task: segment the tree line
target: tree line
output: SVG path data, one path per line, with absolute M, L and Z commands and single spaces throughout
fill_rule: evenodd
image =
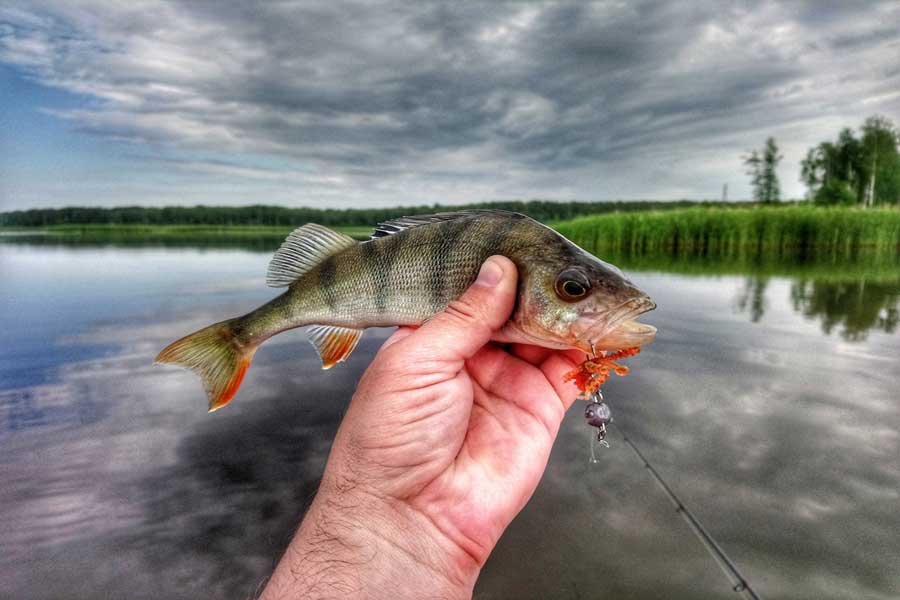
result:
M 329 226 L 368 226 L 405 215 L 474 209 L 500 209 L 524 213 L 540 221 L 566 220 L 580 216 L 615 211 L 665 209 L 717 203 L 700 203 L 692 201 L 664 202 L 651 201 L 611 202 L 561 202 L 534 200 L 525 201 L 491 202 L 459 206 L 425 205 L 410 207 L 339 209 L 296 208 L 265 205 L 239 206 L 184 206 L 152 207 L 130 206 L 105 208 L 89 207 L 46 208 L 0 212 L 0 226 L 15 227 L 37 227 L 59 225 L 206 225 L 295 226 L 310 222 L 314 222 Z
M 898 149 L 900 138 L 892 121 L 882 116 L 872 116 L 861 127 L 858 135 L 848 127 L 841 131 L 836 141 L 826 141 L 809 150 L 801 166 L 801 179 L 807 186 L 810 196 L 815 202 L 825 204 L 859 204 L 867 207 L 878 205 L 900 203 L 900 155 Z
M 36 227 L 60 225 L 209 225 L 294 226 L 308 222 L 334 226 L 370 226 L 399 216 L 468 209 L 499 209 L 521 212 L 543 222 L 568 220 L 576 217 L 609 212 L 681 208 L 698 205 L 730 205 L 723 202 L 668 201 L 570 202 L 533 200 L 478 203 L 459 206 L 426 205 L 386 208 L 325 209 L 261 205 L 242 206 L 92 207 L 39 208 L 0 213 L 0 227 Z M 843 129 L 835 141 L 825 141 L 810 149 L 801 164 L 801 180 L 807 187 L 807 198 L 818 204 L 855 204 L 867 207 L 879 205 L 900 205 L 900 134 L 891 120 L 882 116 L 874 116 L 867 119 L 856 133 L 850 128 Z M 744 159 L 756 203 L 769 204 L 781 201 L 777 168 L 782 156 L 774 138 L 769 137 L 762 149 L 751 151 Z
M 880 205 L 900 205 L 900 134 L 891 120 L 882 116 L 872 116 L 866 120 L 856 133 L 852 128 L 843 128 L 835 141 L 825 141 L 810 149 L 801 164 L 800 180 L 807 186 L 807 198 L 818 204 L 829 205 L 839 204 L 869 207 Z M 761 150 L 753 150 L 743 158 L 751 183 L 755 202 L 771 203 L 780 201 L 780 188 L 776 169 L 782 158 L 775 139 L 769 137 Z

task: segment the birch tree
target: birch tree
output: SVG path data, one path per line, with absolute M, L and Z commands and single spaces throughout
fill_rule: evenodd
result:
M 898 132 L 891 120 L 881 116 L 875 116 L 867 119 L 861 128 L 861 134 L 858 138 L 850 128 L 842 130 L 836 142 L 823 142 L 808 151 L 806 158 L 801 162 L 801 180 L 808 188 L 808 197 L 822 204 L 855 203 L 868 207 L 883 204 L 900 204 L 900 161 Z

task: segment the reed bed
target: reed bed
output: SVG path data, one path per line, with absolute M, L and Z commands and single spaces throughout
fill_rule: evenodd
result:
M 820 261 L 840 261 L 861 257 L 890 260 L 900 257 L 900 210 L 890 208 L 865 210 L 845 207 L 819 207 L 807 205 L 731 209 L 711 208 L 691 208 L 680 210 L 606 214 L 579 218 L 556 224 L 557 230 L 576 243 L 594 252 L 611 252 L 632 256 L 660 255 L 725 259 L 745 259 L 758 256 L 811 258 Z

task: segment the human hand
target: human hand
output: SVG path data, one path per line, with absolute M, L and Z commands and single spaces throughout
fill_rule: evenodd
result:
M 531 497 L 544 470 L 562 418 L 579 391 L 561 378 L 583 359 L 578 351 L 556 351 L 518 344 L 505 348 L 488 342 L 510 317 L 516 297 L 516 268 L 504 257 L 491 257 L 483 266 L 477 282 L 458 300 L 419 329 L 401 328 L 385 343 L 362 378 L 335 439 L 318 495 L 264 593 L 264 598 L 350 596 L 383 597 L 469 597 L 478 573 L 503 531 Z

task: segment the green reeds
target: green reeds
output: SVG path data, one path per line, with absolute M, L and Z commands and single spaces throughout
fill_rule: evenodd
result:
M 817 262 L 841 261 L 863 257 L 868 259 L 891 260 L 900 257 L 900 210 L 793 205 L 734 209 L 706 208 L 691 208 L 681 210 L 607 214 L 580 218 L 557 224 L 556 228 L 572 241 L 594 252 L 611 252 L 629 256 L 664 255 L 682 257 L 726 259 L 748 259 L 759 256 L 813 259 Z

